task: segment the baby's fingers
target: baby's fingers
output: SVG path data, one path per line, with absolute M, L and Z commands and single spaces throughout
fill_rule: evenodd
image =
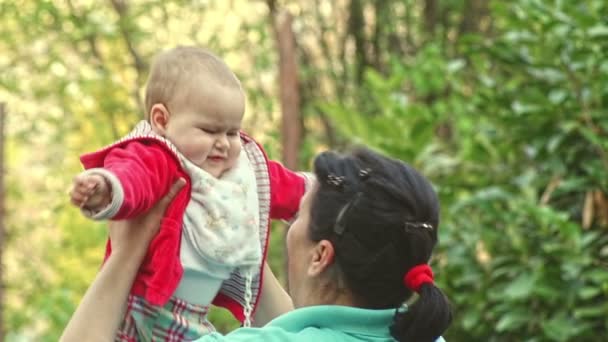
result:
M 93 178 L 88 178 L 85 183 L 85 185 L 87 189 L 90 194 L 94 193 L 99 187 L 99 184 L 97 179 Z
M 90 186 L 85 183 L 79 183 L 74 186 L 72 192 L 75 196 L 77 195 L 81 197 L 86 197 L 90 196 L 93 192 L 93 191 L 90 187 Z
M 75 188 L 70 191 L 70 199 L 71 203 L 79 207 L 82 207 L 88 198 L 89 196 L 86 191 L 81 191 Z
M 74 179 L 74 187 L 80 191 L 83 191 L 89 193 L 89 194 L 93 192 L 98 186 L 98 179 L 89 175 L 81 175 L 83 174 L 76 176 Z

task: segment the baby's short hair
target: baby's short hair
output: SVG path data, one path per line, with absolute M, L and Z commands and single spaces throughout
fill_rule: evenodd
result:
M 241 89 L 240 83 L 237 77 L 225 63 L 225 62 L 211 52 L 202 48 L 191 46 L 179 46 L 160 53 L 156 56 L 152 65 L 146 88 L 145 103 L 146 115 L 148 115 L 153 105 L 157 103 L 168 104 L 182 85 L 186 84 L 193 76 L 198 75 L 205 77 L 221 86 Z

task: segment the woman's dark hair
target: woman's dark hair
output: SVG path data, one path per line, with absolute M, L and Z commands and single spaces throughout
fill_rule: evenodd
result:
M 452 314 L 447 298 L 435 285 L 427 283 L 421 286 L 418 299 L 404 311 L 400 309 L 413 293 L 404 284 L 403 277 L 412 267 L 429 262 L 432 251 L 437 242 L 437 229 L 439 221 L 439 205 L 437 196 L 428 180 L 410 166 L 400 161 L 386 157 L 367 149 L 358 149 L 349 154 L 341 155 L 331 152 L 323 152 L 315 159 L 314 170 L 319 186 L 312 202 L 309 234 L 312 241 L 330 240 L 335 248 L 336 267 L 360 307 L 372 309 L 396 309 L 390 332 L 398 341 L 433 341 L 443 334 L 451 322 Z

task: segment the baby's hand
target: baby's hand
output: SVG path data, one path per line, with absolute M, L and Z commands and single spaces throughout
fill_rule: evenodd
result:
M 109 184 L 103 176 L 96 174 L 81 173 L 74 178 L 73 186 L 70 192 L 71 203 L 81 208 L 84 208 L 95 211 L 99 211 L 111 203 L 111 193 Z

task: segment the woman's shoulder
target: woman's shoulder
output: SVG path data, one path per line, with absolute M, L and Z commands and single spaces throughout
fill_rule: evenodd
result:
M 309 328 L 296 332 L 288 331 L 278 327 L 271 327 L 267 326 L 262 328 L 240 328 L 226 335 L 222 335 L 218 333 L 214 333 L 205 336 L 198 340 L 198 342 L 243 342 L 247 341 L 274 342 L 290 341 L 297 342 L 305 342 L 317 340 L 324 341 L 344 341 L 344 338 L 339 336 L 331 331 L 323 331 L 326 329 Z
M 247 341 L 256 342 L 280 342 L 284 341 L 297 342 L 321 341 L 327 342 L 340 341 L 346 342 L 371 341 L 388 341 L 386 338 L 377 336 L 346 333 L 340 329 L 332 329 L 325 327 L 310 326 L 299 329 L 288 329 L 278 326 L 267 325 L 260 328 L 239 328 L 226 335 L 215 333 L 202 337 L 198 342 L 243 342 Z
M 215 333 L 205 336 L 197 341 L 202 342 L 243 342 L 247 341 L 256 342 L 280 342 L 284 341 L 297 342 L 323 341 L 328 342 L 338 341 L 347 342 L 374 341 L 383 342 L 393 340 L 385 336 L 375 336 L 372 334 L 351 334 L 342 330 L 310 326 L 298 331 L 290 330 L 275 326 L 266 326 L 261 328 L 240 328 L 226 335 Z
M 342 331 L 325 328 L 313 327 L 308 327 L 296 332 L 292 331 L 288 331 L 279 327 L 268 326 L 260 328 L 240 328 L 226 335 L 222 335 L 218 333 L 214 333 L 205 336 L 198 340 L 200 342 L 243 342 L 247 341 L 256 342 L 280 342 L 284 341 L 297 342 L 322 341 L 327 342 L 338 341 L 351 342 L 362 341 L 392 341 L 393 339 L 387 336 L 379 336 L 363 334 L 349 334 Z M 441 337 L 435 342 L 446 342 Z

